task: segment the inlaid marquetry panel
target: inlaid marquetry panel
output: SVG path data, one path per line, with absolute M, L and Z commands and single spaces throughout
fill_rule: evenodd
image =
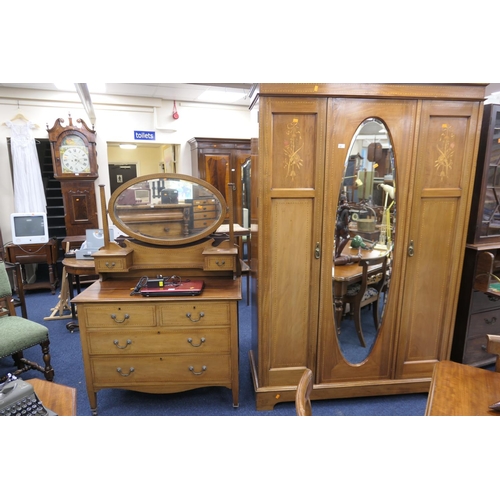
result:
M 286 114 L 274 114 L 273 118 L 275 133 L 273 140 L 273 164 L 280 167 L 273 170 L 272 188 L 293 188 L 297 187 L 306 188 L 314 186 L 316 160 L 315 155 L 315 142 L 310 140 L 311 133 L 316 131 L 316 115 L 298 114 L 294 115 Z

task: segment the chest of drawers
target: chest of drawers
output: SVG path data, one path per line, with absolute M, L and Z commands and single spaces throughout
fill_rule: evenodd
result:
M 241 287 L 240 278 L 205 278 L 205 288 L 200 296 L 150 298 L 129 294 L 136 281 L 129 279 L 96 282 L 72 300 L 77 306 L 87 390 L 92 413 L 97 415 L 97 392 L 102 389 L 118 388 L 153 393 L 174 393 L 209 386 L 224 386 L 232 391 L 233 406 L 238 407 L 238 302 L 241 298 Z

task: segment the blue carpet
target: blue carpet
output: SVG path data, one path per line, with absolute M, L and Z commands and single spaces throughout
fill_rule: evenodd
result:
M 250 307 L 246 305 L 245 295 L 239 304 L 240 324 L 240 403 L 239 408 L 233 408 L 231 391 L 226 388 L 215 387 L 198 389 L 181 393 L 161 395 L 114 389 L 107 389 L 97 392 L 98 414 L 102 416 L 273 416 L 295 416 L 295 408 L 293 403 L 281 403 L 276 405 L 274 411 L 257 411 L 255 407 L 255 397 L 250 372 L 248 356 L 251 339 Z M 77 388 L 77 415 L 88 417 L 91 413 L 86 391 L 79 334 L 77 329 L 73 334 L 66 329 L 67 319 L 44 321 L 58 301 L 58 292 L 54 296 L 47 290 L 33 291 L 26 293 L 27 306 L 29 319 L 43 323 L 48 327 L 50 333 L 52 365 L 55 371 L 55 382 Z M 385 396 L 333 400 L 313 401 L 313 415 L 319 416 L 424 416 L 427 394 L 407 394 L 409 395 Z M 41 363 L 41 353 L 39 348 L 35 347 L 27 351 L 28 356 Z M 8 372 L 10 360 L 0 360 L 0 373 Z M 31 370 L 24 375 L 26 379 L 35 377 L 43 378 L 42 374 Z M 354 346 L 359 345 L 356 334 L 352 332 L 351 336 Z M 247 287 L 242 286 L 244 295 Z

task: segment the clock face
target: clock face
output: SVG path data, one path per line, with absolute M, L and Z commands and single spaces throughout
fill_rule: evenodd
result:
M 85 173 L 90 172 L 90 165 L 88 153 L 86 147 L 70 146 L 61 150 L 61 157 L 62 169 L 63 173 Z

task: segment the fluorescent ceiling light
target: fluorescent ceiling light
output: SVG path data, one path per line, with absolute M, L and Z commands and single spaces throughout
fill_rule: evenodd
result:
M 119 148 L 120 147 L 122 149 L 136 149 L 137 147 L 137 145 L 135 144 L 120 144 Z
M 242 92 L 238 92 L 215 90 L 207 90 L 201 94 L 197 99 L 208 102 L 221 102 L 231 103 L 236 101 L 245 97 L 246 93 Z

